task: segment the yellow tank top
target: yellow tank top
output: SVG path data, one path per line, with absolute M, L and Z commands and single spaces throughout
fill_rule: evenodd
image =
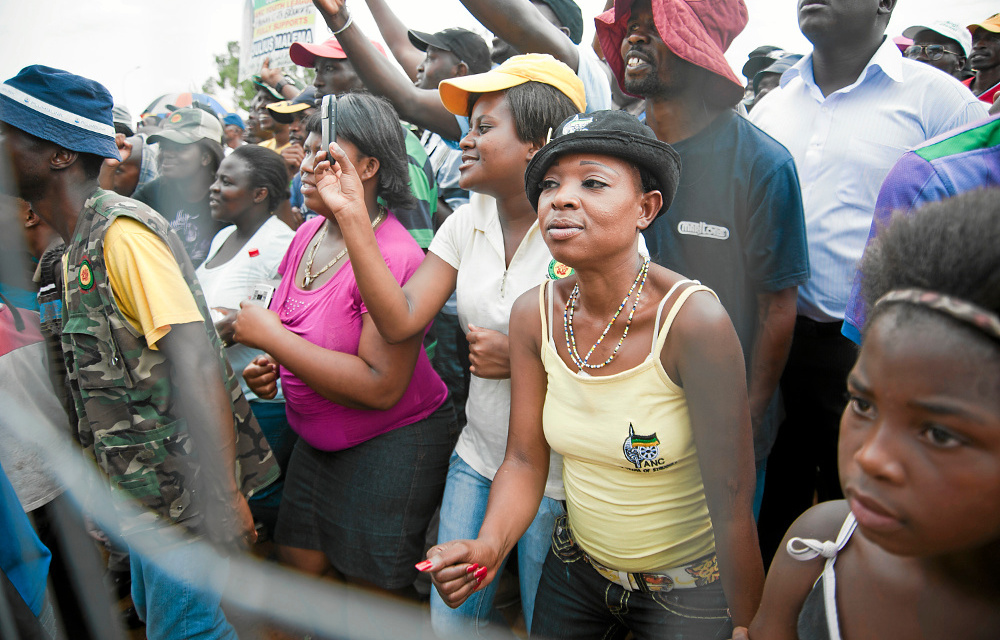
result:
M 551 318 L 552 281 L 540 289 L 541 334 L 548 337 L 540 352 L 548 383 L 543 413 L 544 436 L 552 449 L 564 456 L 563 474 L 569 520 L 575 540 L 596 562 L 623 572 L 654 572 L 686 564 L 714 551 L 715 543 L 690 423 L 684 391 L 671 380 L 663 368 L 659 356 L 673 320 L 688 297 L 698 291 L 714 292 L 690 279 L 674 286 L 658 305 L 651 353 L 642 363 L 626 371 L 606 376 L 593 376 L 571 370 L 558 355 L 547 318 Z M 692 284 L 680 292 L 660 329 L 660 320 L 666 301 L 683 284 Z M 546 315 L 546 290 L 550 301 Z

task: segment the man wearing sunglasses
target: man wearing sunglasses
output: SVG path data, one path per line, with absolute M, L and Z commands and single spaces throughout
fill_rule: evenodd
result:
M 913 40 L 913 44 L 905 49 L 904 54 L 907 58 L 922 62 L 939 69 L 960 80 L 965 80 L 968 76 L 965 70 L 966 62 L 972 46 L 972 36 L 968 29 L 952 21 L 936 20 L 925 25 L 914 25 L 904 30 L 902 35 Z

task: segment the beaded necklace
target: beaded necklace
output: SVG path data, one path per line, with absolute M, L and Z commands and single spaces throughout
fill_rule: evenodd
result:
M 597 341 L 590 349 L 585 357 L 581 358 L 577 349 L 573 328 L 573 319 L 577 301 L 579 297 L 579 283 L 576 284 L 567 300 L 564 312 L 564 332 L 567 349 L 572 360 L 581 373 L 584 369 L 599 369 L 611 363 L 616 356 L 628 333 L 630 325 L 637 307 L 648 272 L 649 258 L 647 257 L 624 299 Z M 635 300 L 627 317 L 626 324 L 622 335 L 611 355 L 602 364 L 590 364 L 588 360 L 605 338 L 631 296 L 636 291 Z
M 302 288 L 305 289 L 321 275 L 333 266 L 348 253 L 347 247 L 341 250 L 329 263 L 314 274 L 311 271 L 317 249 L 321 245 L 327 234 L 327 226 L 324 222 L 321 233 L 311 249 L 304 271 L 302 284 Z M 379 204 L 379 212 L 377 216 L 371 223 L 373 229 L 382 221 L 385 215 L 385 209 Z

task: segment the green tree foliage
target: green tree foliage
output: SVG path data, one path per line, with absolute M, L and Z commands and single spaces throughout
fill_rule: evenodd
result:
M 202 88 L 203 92 L 213 95 L 228 95 L 232 98 L 231 102 L 239 109 L 245 112 L 249 111 L 250 102 L 257 91 L 252 82 L 248 80 L 241 83 L 237 82 L 239 63 L 239 41 L 229 41 L 227 45 L 227 53 L 215 56 L 215 61 L 219 76 L 207 79 Z
M 215 56 L 215 61 L 218 72 L 218 76 L 207 79 L 203 84 L 202 91 L 211 95 L 231 97 L 231 102 L 240 110 L 248 113 L 250 103 L 256 92 L 256 87 L 249 79 L 241 83 L 237 82 L 239 63 L 240 47 L 238 41 L 229 41 L 227 45 L 227 53 Z M 315 76 L 315 70 L 294 66 L 284 70 L 287 74 L 296 79 L 302 88 L 311 84 Z

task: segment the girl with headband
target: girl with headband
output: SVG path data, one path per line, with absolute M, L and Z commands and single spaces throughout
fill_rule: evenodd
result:
M 790 527 L 769 571 L 761 607 L 749 630 L 749 637 L 760 640 L 884 638 L 963 639 L 995 638 L 1000 619 L 1000 431 L 1000 191 L 974 192 L 927 206 L 910 218 L 897 217 L 868 250 L 861 266 L 862 292 L 870 311 L 858 360 L 846 381 L 850 400 L 841 420 L 839 443 L 839 475 L 846 499 L 817 504 Z M 734 638 L 748 639 L 746 629 L 738 629 Z

